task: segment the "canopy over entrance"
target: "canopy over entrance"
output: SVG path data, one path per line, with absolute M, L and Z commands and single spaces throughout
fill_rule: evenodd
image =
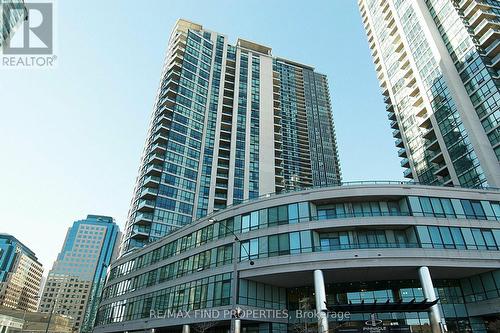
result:
M 361 303 L 337 304 L 326 304 L 328 312 L 339 312 L 362 313 L 372 313 L 395 312 L 410 312 L 427 311 L 429 308 L 438 303 L 439 299 L 432 301 L 425 299 L 419 303 L 414 299 L 409 302 L 404 302 L 401 300 L 393 302 L 389 299 L 385 302 L 378 302 L 366 303 L 363 299 Z

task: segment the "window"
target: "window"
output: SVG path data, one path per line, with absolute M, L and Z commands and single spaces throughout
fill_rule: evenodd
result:
M 312 252 L 312 236 L 311 231 L 301 231 L 300 234 L 301 244 L 302 252 Z
M 475 214 L 470 201 L 468 200 L 460 200 L 466 216 L 468 218 L 475 218 Z
M 455 227 L 450 228 L 450 229 L 454 244 L 457 249 L 465 249 L 465 244 L 464 239 L 461 232 L 459 228 Z
M 455 247 L 451 234 L 450 229 L 447 227 L 439 227 L 439 231 L 440 231 L 443 242 L 445 248 L 450 249 L 454 249 Z
M 285 204 L 284 206 L 275 207 L 271 208 L 268 209 L 268 221 L 269 225 L 284 224 L 288 223 L 288 208 Z
M 454 218 L 455 216 L 453 206 L 450 199 L 449 199 L 443 198 L 445 199 L 441 199 L 441 203 L 443 207 L 444 212 L 446 217 L 450 217 Z
M 445 217 L 444 211 L 439 198 L 432 198 L 430 199 L 433 210 L 436 217 Z
M 464 238 L 467 249 L 477 249 L 477 247 L 473 237 L 472 232 L 470 228 L 461 228 L 462 234 Z
M 285 255 L 290 253 L 290 246 L 289 235 L 287 234 L 280 234 L 279 237 L 279 255 Z
M 268 237 L 268 243 L 269 255 L 270 257 L 279 255 L 279 244 L 278 235 L 273 235 Z
M 428 229 L 424 226 L 417 226 L 416 228 L 420 243 L 423 248 L 432 248 L 432 244 Z
M 414 216 L 422 216 L 422 210 L 419 199 L 418 197 L 410 197 L 412 196 L 408 197 L 408 198 L 411 210 Z
M 405 230 L 394 230 L 394 236 L 396 243 L 395 245 L 398 247 L 405 247 L 410 244 L 408 244 L 408 239 Z
M 498 221 L 499 219 L 500 221 L 500 203 L 491 203 L 492 208 L 495 215 Z
M 247 215 L 242 215 L 241 220 L 242 225 L 241 226 L 241 231 L 244 232 L 248 232 L 250 229 L 250 214 L 245 214 Z
M 486 219 L 486 216 L 482 207 L 481 203 L 478 201 L 471 201 L 471 204 L 476 218 L 479 219 Z
M 299 222 L 299 213 L 298 204 L 292 204 L 288 205 L 288 219 L 290 224 L 295 224 Z
M 433 216 L 434 214 L 431 203 L 429 198 L 425 197 L 420 197 L 420 202 L 424 216 Z
M 300 233 L 298 232 L 294 232 L 290 233 L 290 253 L 293 254 L 297 254 L 301 252 Z
M 443 243 L 438 227 L 433 226 L 429 226 L 431 227 L 428 227 L 430 236 L 431 236 L 431 240 L 434 248 L 443 248 Z
M 298 204 L 299 212 L 299 216 L 300 222 L 310 221 L 309 203 L 307 202 L 302 202 Z
M 486 248 L 486 244 L 482 234 L 481 230 L 476 228 L 472 228 L 474 229 L 471 229 L 472 233 L 473 236 L 478 249 L 481 250 L 487 249 Z
M 490 250 L 496 250 L 498 249 L 493 236 L 492 232 L 489 230 L 482 230 L 482 234 L 486 244 L 487 249 Z

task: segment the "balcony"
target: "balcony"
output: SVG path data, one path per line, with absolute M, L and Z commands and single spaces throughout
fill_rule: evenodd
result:
M 142 200 L 139 200 L 137 208 L 137 211 L 146 212 L 151 212 L 153 211 L 155 206 L 155 202 L 152 200 L 140 199 Z
M 221 183 L 217 182 L 215 186 L 217 190 L 218 189 L 222 189 L 224 190 L 228 188 L 228 184 L 226 183 Z
M 429 159 L 429 162 L 439 164 L 443 162 L 444 161 L 444 157 L 442 152 L 440 151 L 427 151 L 427 155 Z
M 167 126 L 165 126 L 162 122 L 154 127 L 153 133 L 156 134 L 161 133 L 165 135 L 167 135 L 169 130 Z
M 156 143 L 151 146 L 151 151 L 155 152 L 156 153 L 161 153 L 159 154 L 165 153 L 167 146 L 164 144 Z
M 463 11 L 463 13 L 465 17 L 469 17 L 475 13 L 478 8 L 478 4 L 477 1 L 473 1 L 469 3 L 467 0 L 467 2 L 468 4 Z M 461 8 L 465 8 L 463 7 L 461 5 Z
M 148 157 L 148 161 L 147 159 L 148 164 L 152 163 L 154 165 L 160 165 L 164 162 L 165 156 L 164 154 L 156 153 L 151 153 Z M 160 169 L 161 171 L 161 168 Z
M 146 168 L 145 175 L 150 176 L 160 176 L 162 172 L 162 165 L 160 164 L 151 164 Z
M 479 39 L 479 44 L 480 42 L 481 47 L 486 48 L 500 37 L 500 30 L 499 28 L 496 28 L 488 30 L 488 32 L 484 34 L 484 36 Z
M 419 92 L 418 86 L 415 82 L 413 85 L 409 87 L 408 92 L 409 90 L 409 96 L 414 97 L 416 97 L 417 96 Z
M 173 109 L 175 105 L 175 100 L 168 98 L 163 98 L 161 99 L 160 100 L 160 106 L 164 106 L 168 108 Z
M 142 213 L 137 214 L 134 220 L 134 223 L 139 224 L 144 224 L 151 223 L 153 218 L 153 214 L 149 213 L 144 213 L 140 212 Z
M 162 144 L 166 144 L 167 142 L 167 136 L 163 133 L 158 133 L 154 135 L 153 138 L 152 142 L 155 144 L 157 143 Z
M 409 159 L 407 158 L 403 158 L 400 162 L 401 166 L 407 168 L 411 167 L 410 166 Z
M 434 130 L 432 127 L 427 129 L 422 133 L 422 137 L 426 139 L 433 140 L 434 140 L 436 136 L 435 135 Z
M 161 104 L 157 109 L 157 111 L 158 115 L 156 120 L 155 118 L 155 123 L 162 124 L 168 126 L 171 124 L 173 112 L 173 108 L 172 108 L 165 106 L 161 106 Z
M 402 139 L 397 139 L 395 142 L 395 146 L 397 147 L 404 148 L 404 144 Z
M 433 139 L 435 140 L 425 140 L 425 144 L 424 148 L 427 150 L 435 150 L 439 149 L 439 144 L 437 138 Z
M 484 49 L 484 54 L 489 57 L 492 57 L 499 54 L 500 52 L 500 38 L 493 43 L 491 45 Z
M 407 169 L 405 169 L 403 173 L 403 174 L 405 178 L 409 178 L 413 179 L 414 178 L 412 172 L 413 171 L 409 168 Z
M 421 118 L 419 121 L 419 127 L 424 128 L 422 129 L 427 129 L 431 128 L 432 124 L 430 118 L 430 117 L 426 116 L 428 117 Z
M 446 163 L 443 162 L 443 163 L 438 164 L 437 167 L 433 173 L 437 176 L 441 176 L 443 177 L 449 175 L 449 171 L 448 171 Z
M 400 148 L 398 151 L 398 156 L 401 157 L 407 157 L 407 153 L 405 148 Z
M 449 175 L 444 177 L 440 180 L 442 181 L 444 186 L 453 186 L 451 176 Z
M 228 173 L 220 172 L 218 171 L 216 175 L 218 177 L 216 178 L 228 179 Z
M 219 199 L 226 200 L 227 198 L 227 193 L 223 192 L 220 192 L 216 190 L 215 194 L 214 199 Z
M 396 138 L 401 138 L 401 133 L 399 129 L 395 129 L 392 133 L 393 137 Z
M 460 0 L 459 7 L 461 9 L 467 8 L 467 7 L 469 4 L 471 0 L 462 0 L 461 2 Z
M 424 102 L 422 104 L 415 108 L 415 115 L 418 117 L 423 118 L 427 118 L 427 109 Z
M 417 108 L 417 107 L 421 106 L 422 102 L 423 104 L 423 100 L 422 96 L 417 96 L 419 97 L 412 98 L 413 103 L 412 104 L 413 106 Z
M 492 66 L 496 69 L 498 70 L 500 66 L 500 53 L 498 53 L 496 57 L 492 59 Z
M 160 182 L 161 178 L 156 176 L 148 176 L 144 178 L 144 180 L 143 185 L 149 187 L 154 188 L 158 187 L 158 186 Z
M 230 153 L 228 151 L 224 150 L 219 150 L 218 156 L 219 158 L 228 159 L 230 158 Z
M 389 112 L 387 116 L 389 120 L 396 120 L 396 116 L 394 112 L 390 111 L 392 112 Z M 391 107 L 392 109 L 392 104 Z
M 139 198 L 148 200 L 156 198 L 157 194 L 158 193 L 156 189 L 147 187 L 144 187 L 140 193 Z
M 500 26 L 500 22 L 494 19 L 490 20 L 491 19 L 483 19 L 479 25 L 475 28 L 474 29 L 475 35 L 479 37 L 484 35 L 484 33 L 488 31 L 488 29 L 496 28 Z
M 145 238 L 149 237 L 151 229 L 150 227 L 149 227 L 137 225 L 132 228 L 132 237 L 137 238 Z
M 390 127 L 394 129 L 399 129 L 398 122 L 396 120 L 393 120 L 392 122 L 391 120 Z

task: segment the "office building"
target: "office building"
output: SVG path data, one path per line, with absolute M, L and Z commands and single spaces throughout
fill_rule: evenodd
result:
M 417 182 L 427 184 L 458 185 L 469 187 L 500 187 L 500 90 L 499 72 L 500 64 L 500 2 L 492 0 L 358 0 L 360 10 L 392 128 L 405 176 Z
M 72 318 L 64 315 L 54 314 L 51 317 L 49 313 L 29 312 L 8 308 L 0 307 L 0 333 L 27 333 L 44 332 L 47 330 L 51 333 L 73 333 Z
M 9 42 L 12 36 L 23 20 L 26 20 L 28 13 L 28 11 L 24 3 L 24 0 L 4 0 L 0 2 L 0 48 L 4 45 Z
M 91 332 L 108 267 L 113 259 L 117 256 L 120 239 L 120 233 L 119 228 L 111 217 L 94 215 L 88 215 L 86 219 L 77 221 L 69 228 L 62 248 L 48 275 L 42 296 L 39 311 L 45 313 L 54 313 L 72 317 L 74 330 L 80 332 Z
M 112 264 L 97 317 L 95 333 L 128 332 L 199 332 L 201 327 L 214 326 L 205 332 L 227 332 L 230 327 L 236 328 L 236 332 L 425 332 L 440 333 L 446 326 L 449 333 L 482 332 L 493 326 L 500 313 L 500 192 L 496 190 L 472 189 L 428 186 L 397 182 L 367 183 L 318 188 L 271 196 L 219 211 L 179 230 L 154 243 L 120 258 Z M 228 310 L 240 308 L 240 319 L 233 318 Z M 299 315 L 305 309 L 318 313 L 318 317 Z
M 123 251 L 127 252 L 159 239 L 174 230 L 210 213 L 241 202 L 271 193 L 310 187 L 339 184 L 341 178 L 327 77 L 316 72 L 313 67 L 273 56 L 269 47 L 242 39 L 233 44 L 224 35 L 204 29 L 201 25 L 179 19 L 170 37 L 162 74 L 129 213 Z
M 42 265 L 38 260 L 35 253 L 13 236 L 6 234 L 0 233 L 0 306 L 27 311 L 37 311 L 38 297 L 40 290 L 43 271 Z

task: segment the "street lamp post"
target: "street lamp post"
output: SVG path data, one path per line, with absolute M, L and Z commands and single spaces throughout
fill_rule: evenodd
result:
M 246 248 L 239 246 L 241 242 L 240 238 L 229 228 L 224 224 L 220 224 L 234 237 L 233 246 L 233 280 L 232 301 L 232 305 L 234 313 L 232 314 L 231 323 L 231 332 L 236 333 L 241 333 L 241 320 L 239 319 L 239 315 L 237 307 L 238 299 L 239 284 L 238 255 L 238 248 L 243 248 L 248 259 L 250 265 L 254 265 L 254 261 L 251 258 L 250 254 Z M 211 224 L 215 224 L 216 220 L 210 217 L 209 222 Z
M 59 292 L 58 292 L 55 297 L 52 303 L 52 307 L 50 312 L 47 324 L 45 331 L 45 333 L 48 333 L 51 322 L 52 317 L 54 312 L 55 312 L 55 308 L 59 297 Z M 59 308 L 61 308 L 64 310 L 68 310 L 68 306 L 59 304 Z M 56 324 L 57 326 L 57 322 L 56 320 Z
M 57 302 L 57 297 L 55 297 L 53 301 L 51 311 L 49 316 L 48 321 L 46 328 L 45 333 L 48 333 L 49 331 L 49 327 L 51 322 L 52 316 L 55 308 L 56 300 Z

